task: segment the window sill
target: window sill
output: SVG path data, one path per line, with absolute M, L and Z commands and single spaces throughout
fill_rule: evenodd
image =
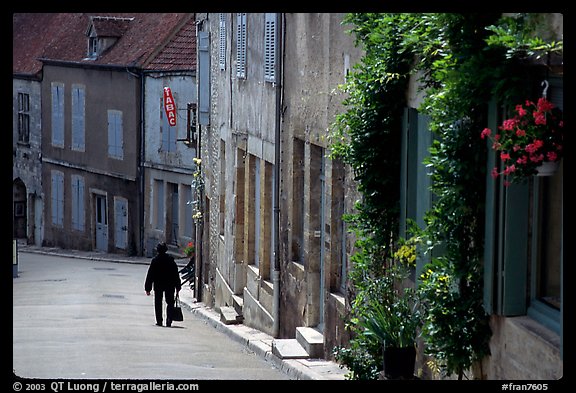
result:
M 537 320 L 529 316 L 521 316 L 517 317 L 512 317 L 508 318 L 509 322 L 516 326 L 516 327 L 525 331 L 546 345 L 555 349 L 560 352 L 561 350 L 561 339 L 560 335 L 545 326 Z

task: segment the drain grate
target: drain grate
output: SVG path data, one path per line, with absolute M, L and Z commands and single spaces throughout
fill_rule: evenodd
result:
M 103 297 L 108 298 L 115 298 L 124 299 L 125 297 L 124 295 L 114 294 L 103 294 Z
M 104 271 L 116 270 L 116 268 L 104 267 L 93 267 L 94 270 L 106 270 Z

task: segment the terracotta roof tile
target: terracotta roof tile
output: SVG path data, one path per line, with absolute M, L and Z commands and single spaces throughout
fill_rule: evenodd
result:
M 50 60 L 101 65 L 127 66 L 150 69 L 155 65 L 167 69 L 195 66 L 196 41 L 195 35 L 191 37 L 193 25 L 193 14 L 189 13 L 60 13 L 46 14 L 13 14 L 13 73 L 35 73 L 41 70 L 41 63 L 36 59 L 41 58 Z M 96 22 L 95 29 L 98 34 L 116 34 L 117 42 L 96 59 L 87 58 L 88 41 L 87 34 L 91 19 Z M 170 50 L 178 50 L 178 45 L 182 45 L 177 53 L 170 54 Z M 129 21 L 120 22 L 120 18 L 134 18 Z M 182 26 L 182 31 L 176 34 Z
M 145 68 L 157 70 L 196 70 L 196 31 L 194 19 L 190 19 L 176 34 L 171 40 L 148 64 Z

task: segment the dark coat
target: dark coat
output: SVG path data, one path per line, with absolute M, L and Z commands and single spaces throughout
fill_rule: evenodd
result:
M 145 291 L 150 292 L 153 287 L 155 291 L 168 290 L 175 288 L 179 290 L 181 289 L 181 282 L 178 267 L 173 257 L 165 253 L 160 253 L 152 259 L 151 263 L 148 270 L 145 282 Z

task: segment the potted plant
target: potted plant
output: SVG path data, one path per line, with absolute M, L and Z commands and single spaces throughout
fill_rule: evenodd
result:
M 195 247 L 193 243 L 194 242 L 190 242 L 183 248 L 182 252 L 186 255 L 186 257 L 191 259 L 194 257 L 195 253 Z
M 413 379 L 414 373 L 416 350 L 416 342 L 421 322 L 419 298 L 414 288 L 406 285 L 410 270 L 410 266 L 415 260 L 415 246 L 404 245 L 394 254 L 396 258 L 388 268 L 382 284 L 384 290 L 382 298 L 370 300 L 363 317 L 358 319 L 358 324 L 365 329 L 363 334 L 374 337 L 382 344 L 383 352 L 383 358 L 384 374 L 387 379 Z
M 481 133 L 481 139 L 488 138 L 492 140 L 492 149 L 500 153 L 499 155 L 503 169 L 493 168 L 492 173 L 493 178 L 503 175 L 506 179 L 504 183 L 506 187 L 512 182 L 517 182 L 533 175 L 550 175 L 563 156 L 563 120 L 561 111 L 543 96 L 535 103 L 526 99 L 524 104 L 515 105 L 515 115 L 511 118 L 507 119 L 498 127 L 499 133 L 492 135 L 491 128 L 485 128 Z

